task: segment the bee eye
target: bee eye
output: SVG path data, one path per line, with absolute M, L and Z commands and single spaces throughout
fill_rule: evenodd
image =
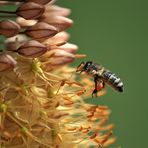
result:
M 89 61 L 85 64 L 88 66 L 92 65 L 92 63 L 93 62 Z

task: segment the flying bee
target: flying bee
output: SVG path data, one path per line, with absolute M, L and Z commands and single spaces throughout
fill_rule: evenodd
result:
M 123 92 L 123 83 L 120 78 L 115 75 L 115 74 L 110 71 L 106 69 L 101 65 L 91 62 L 93 61 L 88 61 L 86 62 L 81 62 L 81 63 L 77 68 L 76 72 L 80 72 L 80 73 L 84 72 L 89 75 L 93 77 L 94 79 L 95 87 L 92 93 L 92 98 L 94 94 L 96 96 L 97 96 L 97 92 L 104 88 L 105 87 L 105 83 L 106 83 L 119 92 Z

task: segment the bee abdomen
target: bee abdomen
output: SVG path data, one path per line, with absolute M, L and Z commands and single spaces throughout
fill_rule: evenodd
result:
M 107 83 L 115 89 L 120 92 L 123 92 L 123 83 L 119 77 L 118 77 L 113 73 L 109 71 L 105 71 L 103 74 L 103 78 L 106 83 Z

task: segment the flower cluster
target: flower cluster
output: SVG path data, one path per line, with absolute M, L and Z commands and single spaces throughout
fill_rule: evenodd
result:
M 16 10 L 10 12 L 5 10 L 0 10 L 0 15 L 5 16 L 6 13 L 9 17 L 9 20 L 0 20 L 0 35 L 5 37 L 3 43 L 4 47 L 1 51 L 0 56 L 0 133 L 0 147 L 31 148 L 43 147 L 56 148 L 66 148 L 69 146 L 78 148 L 79 147 L 106 147 L 114 142 L 115 138 L 111 136 L 112 134 L 113 124 L 107 124 L 109 117 L 110 111 L 107 106 L 93 105 L 85 103 L 84 99 L 91 94 L 90 88 L 93 88 L 93 83 L 88 79 L 84 77 L 77 82 L 77 75 L 75 75 L 75 69 L 68 66 L 68 64 L 72 62 L 77 58 L 85 57 L 85 55 L 75 54 L 78 48 L 75 44 L 68 43 L 69 35 L 65 30 L 69 28 L 73 23 L 72 19 L 67 18 L 70 13 L 69 9 L 60 7 L 56 5 L 54 0 L 20 0 L 12 1 L 0 2 L 0 6 L 15 5 Z M 99 95 L 104 95 L 103 90 Z

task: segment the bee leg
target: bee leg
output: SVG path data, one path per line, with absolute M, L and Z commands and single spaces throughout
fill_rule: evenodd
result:
M 94 78 L 95 86 L 95 88 L 92 93 L 92 97 L 93 97 L 95 93 L 95 97 L 97 97 L 98 88 L 97 90 L 98 82 L 98 78 L 99 80 L 98 76 L 97 74 Z
M 103 83 L 103 88 L 105 88 L 105 82 L 103 80 L 102 85 Z
M 94 89 L 93 93 L 92 91 L 92 99 L 95 94 L 95 97 L 97 97 L 97 91 L 98 93 L 97 89 Z

